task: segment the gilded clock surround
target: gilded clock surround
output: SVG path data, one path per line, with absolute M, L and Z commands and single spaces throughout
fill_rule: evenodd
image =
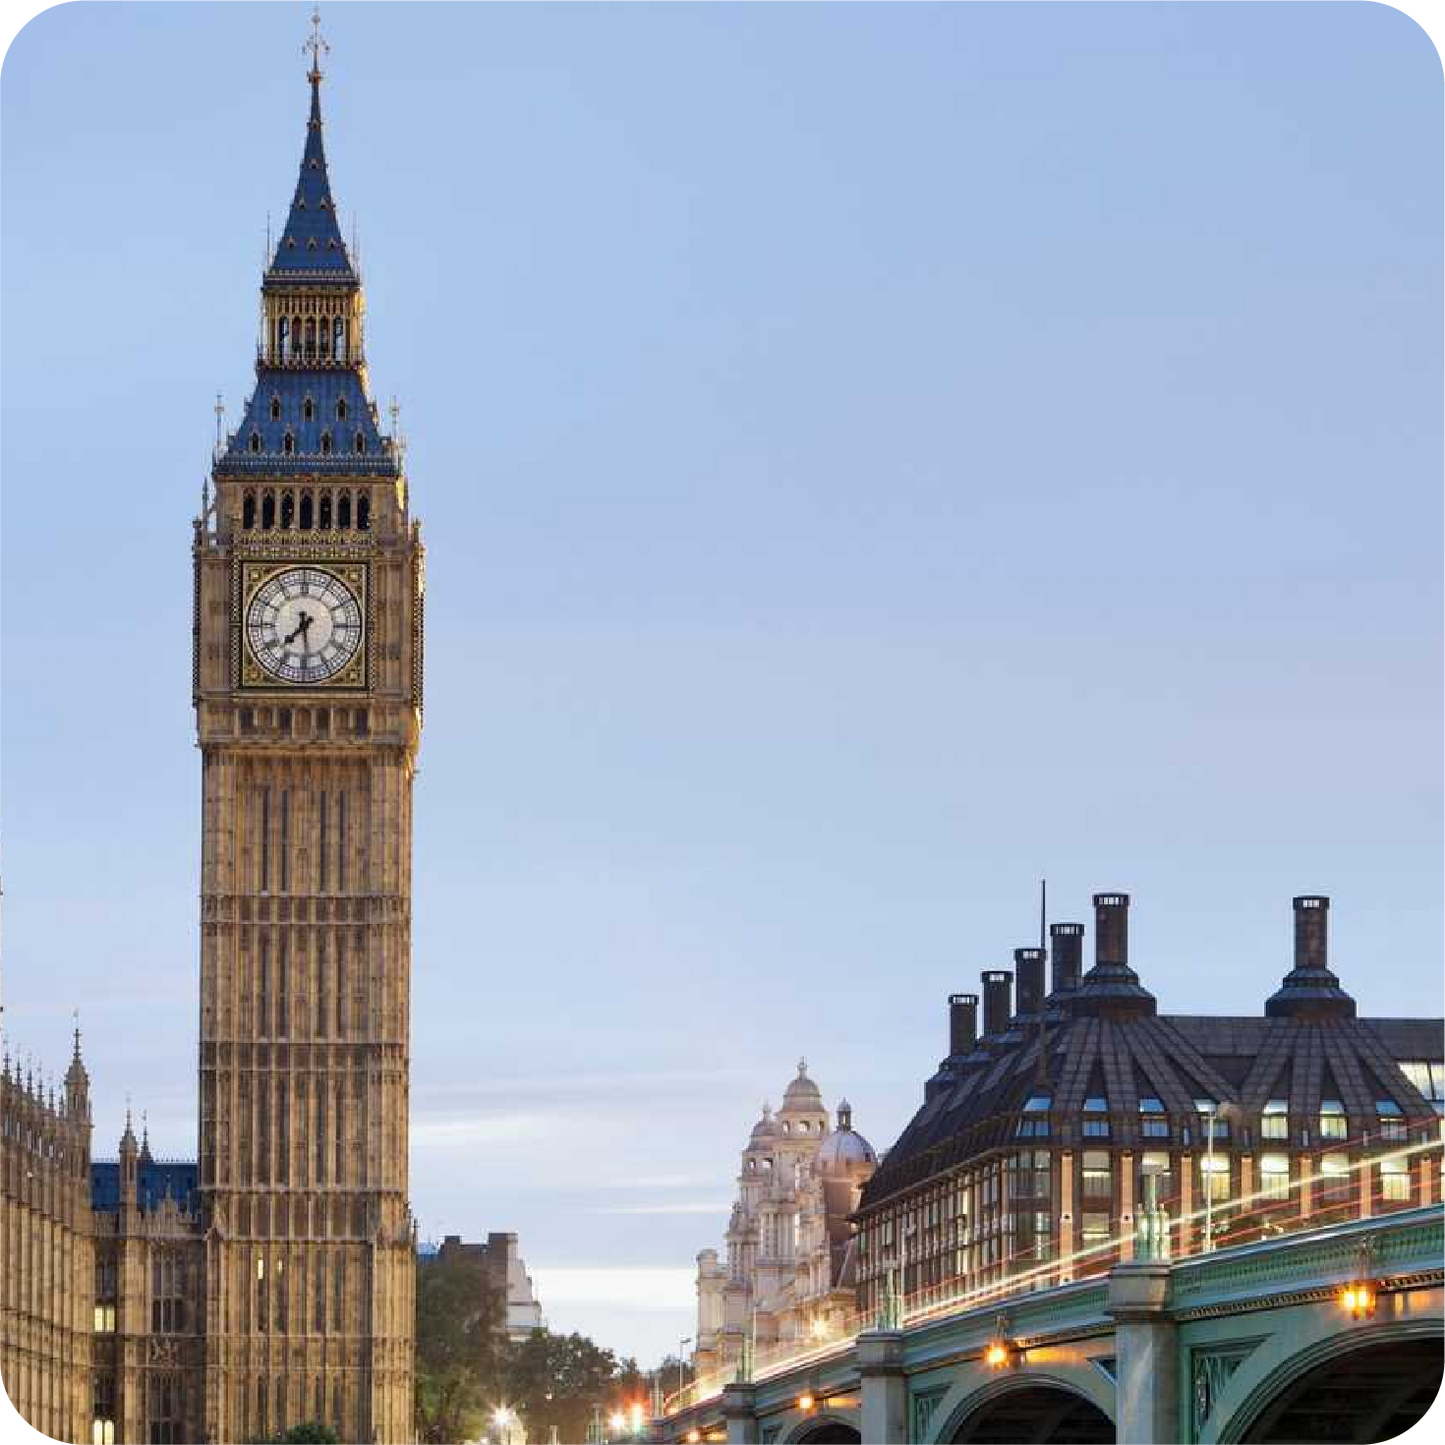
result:
M 250 691 L 303 692 L 311 696 L 333 691 L 365 691 L 371 673 L 370 658 L 375 634 L 369 609 L 368 564 L 340 558 L 355 558 L 354 547 L 341 554 L 339 548 L 285 546 L 265 561 L 235 560 L 235 588 L 232 607 L 233 626 L 232 655 L 236 662 L 235 686 Z M 333 676 L 316 682 L 291 682 L 268 673 L 255 659 L 246 636 L 246 621 L 254 595 L 272 579 L 296 567 L 312 566 L 336 576 L 349 588 L 360 604 L 363 621 L 362 643 L 354 656 Z

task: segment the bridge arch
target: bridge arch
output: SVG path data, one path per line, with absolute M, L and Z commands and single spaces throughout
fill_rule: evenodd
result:
M 1314 1310 L 1300 1328 L 1282 1331 L 1247 1356 L 1224 1389 L 1199 1434 L 1200 1445 L 1237 1445 L 1241 1442 L 1270 1439 L 1271 1417 L 1299 1398 L 1299 1392 L 1317 1386 L 1328 1372 L 1338 1383 L 1342 1367 L 1353 1359 L 1357 1367 L 1387 1359 L 1392 1346 L 1413 1354 L 1416 1368 L 1445 1358 L 1441 1296 L 1435 1290 L 1426 1308 L 1413 1315 L 1342 1329 L 1333 1309 Z M 1375 1433 L 1370 1439 L 1390 1438 Z
M 1031 1411 L 1045 1427 L 1050 1410 L 1056 1413 L 1061 1424 L 1067 1418 L 1070 1432 L 1059 1439 L 1113 1441 L 1115 1437 L 1115 1403 L 1113 1386 L 1099 1369 L 1085 1360 L 1052 1360 L 1045 1366 L 1022 1365 L 1001 1375 L 975 1360 L 958 1367 L 955 1381 L 934 1412 L 926 1445 L 942 1445 L 990 1436 L 990 1421 L 1001 1426 L 1005 1413 L 1010 1417 L 1006 1433 L 999 1437 L 1018 1441 L 1016 1417 L 1021 1410 Z M 1038 1438 L 1050 1439 L 1046 1432 Z
M 778 1438 L 787 1445 L 861 1445 L 861 1435 L 857 1419 L 841 1413 L 827 1412 L 820 1414 L 798 1415 Z

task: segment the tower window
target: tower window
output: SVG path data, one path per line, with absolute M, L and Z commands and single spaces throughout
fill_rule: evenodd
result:
M 314 411 L 314 407 L 312 399 L 308 396 L 303 403 L 303 419 L 308 421 L 313 419 Z
M 366 453 L 366 443 L 364 434 L 359 430 L 355 435 L 354 449 L 358 455 Z
M 294 453 L 295 447 L 295 440 L 293 434 L 288 431 L 285 435 L 283 441 L 283 450 L 286 454 L 290 454 Z
M 290 332 L 289 318 L 283 317 L 278 320 L 277 327 L 277 355 L 284 360 L 286 353 L 288 340 Z M 279 404 L 273 397 L 273 407 L 277 409 L 273 413 L 273 418 L 279 411 Z
M 270 415 L 272 420 L 279 420 L 281 412 L 281 404 L 278 396 L 273 395 L 270 402 Z M 285 323 L 283 319 L 282 325 L 284 338 Z
M 311 530 L 313 526 L 313 497 L 311 491 L 307 491 L 302 494 L 300 501 L 300 529 L 305 530 Z
M 320 530 L 331 530 L 332 524 L 332 507 L 331 496 L 328 492 L 322 494 L 319 501 L 319 510 L 318 526 Z
M 291 355 L 292 359 L 300 359 L 302 352 L 303 340 L 302 319 L 299 315 L 292 318 L 292 342 Z
M 244 495 L 242 510 L 242 528 L 249 530 L 254 528 L 256 520 L 256 500 L 254 492 L 248 492 Z
M 364 493 L 358 497 L 357 504 L 356 526 L 361 531 L 369 530 L 369 497 Z
M 341 397 L 337 399 L 336 412 L 337 420 L 345 420 L 347 413 L 347 407 L 345 397 Z
M 256 453 L 260 452 L 260 437 L 259 433 L 253 430 L 249 439 L 249 447 L 251 452 Z
M 329 455 L 332 450 L 332 436 L 329 430 L 322 433 L 320 440 L 320 447 L 322 455 Z
M 282 493 L 281 503 L 280 524 L 282 528 L 290 528 L 294 521 L 294 494 L 289 490 Z
M 275 523 L 275 499 L 274 492 L 268 490 L 263 496 L 262 507 L 262 529 L 271 529 Z
M 337 507 L 337 525 L 339 529 L 349 529 L 351 525 L 351 505 L 349 493 L 342 493 L 338 500 Z

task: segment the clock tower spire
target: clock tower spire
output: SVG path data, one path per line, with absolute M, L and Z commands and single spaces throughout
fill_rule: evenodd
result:
M 310 103 L 298 179 L 289 212 L 262 279 L 263 325 L 254 386 L 236 429 L 222 438 L 212 472 L 214 502 L 196 522 L 193 692 L 202 769 L 199 1190 L 206 1243 L 205 1439 L 269 1439 L 306 1420 L 320 1420 L 349 1441 L 405 1440 L 411 1436 L 414 1245 L 407 1179 L 412 785 L 421 726 L 423 554 L 399 447 L 381 428 L 365 365 L 363 285 L 338 226 L 322 136 L 320 58 L 327 48 L 317 28 L 308 42 Z

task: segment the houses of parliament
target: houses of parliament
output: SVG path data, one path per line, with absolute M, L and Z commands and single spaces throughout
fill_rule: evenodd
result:
M 288 217 L 265 270 L 254 388 L 237 429 L 221 440 L 193 532 L 193 697 L 202 771 L 198 1142 L 195 1161 L 159 1162 L 128 1120 L 115 1162 L 92 1159 L 90 1088 L 78 1027 L 62 1090 L 45 1089 L 6 1057 L 0 1087 L 0 1378 L 20 1414 L 46 1435 L 78 1443 L 261 1441 L 315 1420 L 350 1442 L 411 1439 L 415 1235 L 407 1196 L 412 782 L 421 728 L 423 552 L 398 441 L 384 432 L 367 382 L 362 279 L 339 228 L 322 140 L 322 40 L 313 32 L 302 162 Z

